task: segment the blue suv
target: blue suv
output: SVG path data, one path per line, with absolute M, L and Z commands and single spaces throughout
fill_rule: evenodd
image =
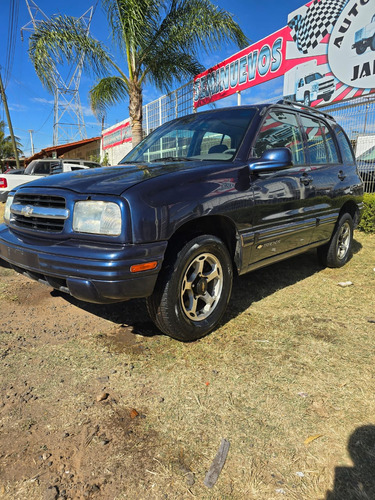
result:
M 354 228 L 360 219 L 363 203 L 363 189 L 350 143 L 343 129 L 329 115 L 292 103 L 283 101 L 277 104 L 245 106 L 201 112 L 172 121 L 158 128 L 129 153 L 118 166 L 84 170 L 41 179 L 20 187 L 9 195 L 5 209 L 4 224 L 0 226 L 0 257 L 10 263 L 15 270 L 84 301 L 106 303 L 146 297 L 150 316 L 161 331 L 183 341 L 198 339 L 213 330 L 221 320 L 230 298 L 234 273 L 240 275 L 315 248 L 322 264 L 339 268 L 350 259 Z

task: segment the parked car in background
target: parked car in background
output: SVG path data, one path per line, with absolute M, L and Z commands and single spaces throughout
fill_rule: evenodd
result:
M 5 171 L 4 170 L 4 174 L 14 174 L 18 175 L 23 174 L 25 169 L 23 168 L 15 169 L 17 168 L 10 168 Z
M 41 177 L 66 172 L 97 167 L 102 166 L 99 164 L 91 161 L 72 159 L 38 159 L 31 161 L 29 165 L 22 171 L 17 172 L 17 176 L 12 175 L 9 177 L 10 174 L 14 174 L 15 170 L 0 175 L 0 202 L 5 202 L 7 198 L 9 191 L 23 184 L 31 182 L 39 177 Z
M 166 123 L 151 133 L 116 166 L 93 171 L 50 176 L 20 187 L 9 194 L 4 213 L 5 224 L 0 226 L 0 257 L 10 263 L 16 271 L 84 301 L 99 303 L 120 302 L 128 299 L 146 297 L 150 316 L 161 331 L 177 339 L 189 341 L 203 337 L 217 326 L 224 314 L 231 295 L 234 274 L 240 275 L 315 248 L 322 264 L 340 268 L 349 260 L 352 251 L 353 231 L 360 218 L 363 207 L 363 188 L 350 142 L 342 128 L 327 114 L 289 102 L 282 101 L 276 104 L 244 106 L 200 112 Z
M 367 192 L 375 192 L 375 145 L 363 153 L 357 158 L 358 172 L 364 184 L 364 190 Z

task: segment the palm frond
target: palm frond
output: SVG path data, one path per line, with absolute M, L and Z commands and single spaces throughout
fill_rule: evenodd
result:
M 103 9 L 106 11 L 109 25 L 110 26 L 114 43 L 124 49 L 128 48 L 132 52 L 136 51 L 146 43 L 149 33 L 152 33 L 160 25 L 160 15 L 162 8 L 162 0 L 102 0 Z
M 83 65 L 84 69 L 88 72 L 100 76 L 107 74 L 111 66 L 113 66 L 113 61 L 109 54 L 108 50 L 97 40 L 88 35 L 83 22 L 72 17 L 62 15 L 39 23 L 34 33 L 30 36 L 29 43 L 29 55 L 38 76 L 46 88 L 52 92 L 57 71 L 57 65 L 61 64 L 65 61 L 69 63 L 78 63 L 84 54 Z
M 249 40 L 242 31 L 239 25 L 234 20 L 231 14 L 221 9 L 208 0 L 170 0 L 166 15 L 159 28 L 150 40 L 147 49 L 141 57 L 145 61 L 154 58 L 160 51 L 165 52 L 169 48 L 173 51 L 180 50 L 198 57 L 201 52 L 209 53 L 216 50 L 226 43 L 230 42 L 242 48 L 249 44 Z
M 158 59 L 151 60 L 148 65 L 144 73 L 144 78 L 153 83 L 156 87 L 162 91 L 169 92 L 173 84 L 177 81 L 185 81 L 204 70 L 204 68 L 200 62 L 191 54 L 175 50 L 169 50 L 161 54 Z
M 120 77 L 115 76 L 113 77 L 106 77 L 100 80 L 89 92 L 90 102 L 91 107 L 95 115 L 99 118 L 105 116 L 107 108 L 112 105 L 123 101 L 128 96 L 129 92 L 127 83 Z

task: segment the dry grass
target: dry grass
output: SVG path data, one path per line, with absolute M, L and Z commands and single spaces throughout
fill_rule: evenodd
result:
M 375 237 L 356 233 L 355 255 L 343 269 L 320 269 L 312 252 L 238 279 L 227 315 L 220 329 L 196 343 L 184 344 L 159 335 L 145 320 L 145 308 L 142 302 L 128 302 L 118 318 L 112 309 L 93 309 L 75 301 L 68 303 L 63 297 L 48 297 L 29 312 L 28 325 L 20 327 L 12 321 L 12 301 L 3 294 L 8 285 L 10 296 L 18 295 L 29 281 L 20 277 L 15 281 L 9 270 L 0 268 L 2 279 L 6 280 L 0 291 L 3 331 L 0 335 L 0 354 L 10 350 L 0 368 L 3 390 L 0 401 L 19 378 L 32 381 L 39 398 L 30 405 L 6 411 L 0 407 L 0 427 L 3 443 L 0 447 L 0 467 L 16 465 L 17 455 L 32 450 L 32 433 L 39 436 L 39 446 L 48 443 L 48 449 L 62 447 L 61 433 L 64 429 L 77 438 L 75 449 L 61 453 L 81 482 L 89 482 L 100 473 L 101 498 L 158 498 L 241 499 L 268 500 L 282 498 L 297 500 L 358 498 L 339 491 L 335 467 L 349 467 L 348 472 L 356 470 L 348 452 L 348 441 L 353 432 L 375 422 L 373 338 L 375 331 Z M 28 481 L 37 465 L 33 469 L 23 465 L 18 476 L 0 475 L 0 497 L 39 499 L 47 485 L 44 480 Z M 226 464 L 214 489 L 208 490 L 202 483 L 222 438 L 227 438 L 231 445 Z M 55 320 L 38 331 L 38 316 L 47 304 Z M 97 424 L 112 438 L 110 446 L 103 447 L 94 431 Z M 5 450 L 7 438 L 18 435 L 19 449 Z M 95 396 L 103 390 L 110 394 L 108 404 L 96 403 Z M 129 419 L 130 408 L 136 408 L 140 415 L 134 421 Z M 345 280 L 354 284 L 345 289 L 337 285 Z M 131 325 L 143 335 L 128 335 Z M 83 457 L 79 444 L 88 440 Z M 36 293 L 41 285 L 32 283 L 29 288 Z

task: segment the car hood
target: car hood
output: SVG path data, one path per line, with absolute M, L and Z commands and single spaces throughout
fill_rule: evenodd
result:
M 75 192 L 93 194 L 111 194 L 120 195 L 129 188 L 141 182 L 144 182 L 156 177 L 187 169 L 195 168 L 202 165 L 202 162 L 190 162 L 175 162 L 161 163 L 124 165 L 91 169 L 83 169 L 78 171 L 48 176 L 28 184 L 28 187 L 33 187 L 67 189 Z

